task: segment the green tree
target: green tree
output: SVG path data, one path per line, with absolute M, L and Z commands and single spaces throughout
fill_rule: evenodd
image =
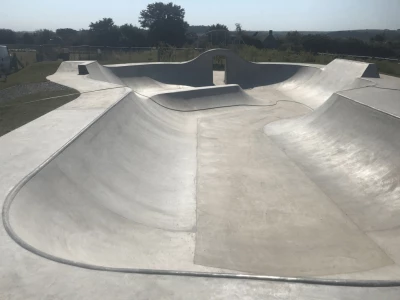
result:
M 217 23 L 210 26 L 209 25 L 208 37 L 210 42 L 214 45 L 225 45 L 229 43 L 230 34 L 227 26 L 222 24 Z
M 369 40 L 372 42 L 380 42 L 380 43 L 385 41 L 386 40 L 385 35 L 386 34 L 377 34 Z
M 259 49 L 261 49 L 263 48 L 263 44 L 262 41 L 257 38 L 253 36 L 250 36 L 246 34 L 242 34 L 242 40 L 245 44 L 249 46 L 253 46 Z
M 0 29 L 0 44 L 15 44 L 17 39 L 16 33 L 13 31 L 9 29 Z
M 297 31 L 293 31 L 287 33 L 282 46 L 281 49 L 284 50 L 290 49 L 294 51 L 301 51 L 303 50 L 302 41 L 302 35 Z
M 120 37 L 120 32 L 118 26 L 115 25 L 113 19 L 109 18 L 103 18 L 103 19 L 89 25 L 89 31 L 91 35 L 91 44 L 98 46 L 118 46 L 119 41 Z
M 237 35 L 240 36 L 241 36 L 242 32 L 242 27 L 240 23 L 235 23 L 236 31 Z
M 146 46 L 147 41 L 146 40 L 146 31 L 130 24 L 125 24 L 121 26 L 120 27 L 120 44 L 124 46 L 131 47 L 141 47 Z
M 52 31 L 47 29 L 41 29 L 43 30 L 38 30 L 33 33 L 34 37 L 35 43 L 41 45 L 50 43 L 50 41 L 55 35 L 56 34 Z
M 84 45 L 88 45 L 91 41 L 92 34 L 91 33 L 89 30 L 82 29 L 78 31 L 77 34 L 75 41 L 73 42 L 73 46 Z
M 61 28 L 56 30 L 56 35 L 61 38 L 62 41 L 64 45 L 74 45 L 78 37 L 78 31 L 75 30 L 70 28 Z
M 319 53 L 320 52 L 324 53 L 325 52 L 337 53 L 339 48 L 335 46 L 335 40 L 330 38 L 329 36 L 321 34 L 313 35 L 310 34 L 305 36 L 302 39 L 302 45 L 307 52 Z
M 297 45 L 301 44 L 302 35 L 297 31 L 291 31 L 293 32 L 288 32 L 286 35 L 286 41 L 292 44 Z
M 148 29 L 149 38 L 153 44 L 165 43 L 170 45 L 181 46 L 185 43 L 186 39 L 185 34 L 189 24 L 184 19 L 185 15 L 185 11 L 181 6 L 173 4 L 172 2 L 165 4 L 161 2 L 157 2 L 148 5 L 146 9 L 140 12 L 139 22 L 142 28 Z
M 35 42 L 34 38 L 32 34 L 26 32 L 26 33 L 23 34 L 22 39 L 23 44 L 28 45 L 33 45 Z
M 228 27 L 225 25 L 217 23 L 217 24 L 210 25 L 209 28 L 210 32 L 212 30 L 224 30 L 228 31 Z

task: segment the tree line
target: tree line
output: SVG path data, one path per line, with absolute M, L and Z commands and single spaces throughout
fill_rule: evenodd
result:
M 139 17 L 140 28 L 131 24 L 125 24 L 121 26 L 116 25 L 112 18 L 105 18 L 89 24 L 89 29 L 76 30 L 69 28 L 61 28 L 54 31 L 46 29 L 39 30 L 32 32 L 16 32 L 9 29 L 0 29 L 0 44 L 17 44 L 32 45 L 53 44 L 69 46 L 85 45 L 119 47 L 135 47 L 156 46 L 162 43 L 175 46 L 180 47 L 189 42 L 191 38 L 187 38 L 188 24 L 185 20 L 185 11 L 181 6 L 170 3 L 155 2 L 147 6 L 147 8 L 141 11 Z
M 286 37 L 278 41 L 280 50 L 284 50 L 303 51 L 315 53 L 328 53 L 354 55 L 362 56 L 383 57 L 400 57 L 400 35 L 396 38 L 388 40 L 383 34 L 378 34 L 367 42 L 356 38 L 333 38 L 323 34 L 314 34 L 302 35 L 296 31 L 287 33 Z
M 168 45 L 176 47 L 188 46 L 205 47 L 225 46 L 232 43 L 246 44 L 258 48 L 276 48 L 283 51 L 293 51 L 297 52 L 304 51 L 315 53 L 324 52 L 339 54 L 360 55 L 386 57 L 400 57 L 400 33 L 395 37 L 388 38 L 379 33 L 368 41 L 352 38 L 337 38 L 322 34 L 311 34 L 303 35 L 296 31 L 288 33 L 284 36 L 276 38 L 270 34 L 266 39 L 261 39 L 256 33 L 251 34 L 245 30 L 237 22 L 235 32 L 230 32 L 225 24 L 216 24 L 208 26 L 190 26 L 185 20 L 185 9 L 172 3 L 154 2 L 140 12 L 138 20 L 140 27 L 130 24 L 116 25 L 112 18 L 104 18 L 89 24 L 89 29 L 76 30 L 69 28 L 61 28 L 54 31 L 46 29 L 39 30 L 32 32 L 18 32 L 8 29 L 0 29 L 0 44 L 14 44 L 35 45 L 52 44 L 68 46 L 84 45 L 118 47 L 150 47 L 162 45 Z M 207 35 L 205 31 L 212 32 Z

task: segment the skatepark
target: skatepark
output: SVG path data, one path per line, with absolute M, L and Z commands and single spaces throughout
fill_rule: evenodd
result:
M 209 299 L 213 298 L 252 299 L 399 299 L 400 288 L 400 79 L 381 74 L 375 64 L 338 59 L 327 65 L 284 63 L 254 63 L 243 60 L 230 50 L 213 49 L 190 61 L 181 63 L 143 63 L 103 66 L 95 61 L 63 62 L 58 70 L 49 80 L 78 90 L 81 94 L 78 98 L 0 138 L 0 183 L 3 225 L 0 230 L 2 292 L 11 299 L 44 299 L 35 292 L 45 287 L 48 298 L 73 299 L 131 299 L 133 294 L 145 299 Z M 213 72 L 212 61 L 215 56 L 226 57 L 226 72 Z

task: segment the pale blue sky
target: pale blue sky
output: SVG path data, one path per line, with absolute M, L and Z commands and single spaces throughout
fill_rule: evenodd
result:
M 400 29 L 400 0 L 278 0 L 274 1 L 264 0 L 178 0 L 173 2 L 182 6 L 186 11 L 186 20 L 191 25 L 209 25 L 215 23 L 223 23 L 233 30 L 235 22 L 241 23 L 244 30 L 274 30 L 278 31 L 295 30 L 325 31 L 353 29 Z M 31 31 L 43 28 L 54 29 L 67 27 L 76 29 L 87 28 L 90 22 L 96 21 L 104 17 L 112 17 L 117 25 L 127 23 L 138 24 L 139 12 L 146 7 L 148 3 L 157 2 L 146 0 L 37 0 L 18 0 L 10 1 L 2 0 L 0 6 L 0 28 L 10 28 L 14 30 L 24 30 Z

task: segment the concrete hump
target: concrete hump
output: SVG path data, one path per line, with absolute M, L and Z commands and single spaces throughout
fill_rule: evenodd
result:
M 262 102 L 250 96 L 243 91 L 239 85 L 228 85 L 224 86 L 205 87 L 183 90 L 174 90 L 157 94 L 151 97 L 154 101 L 163 106 L 170 109 L 182 111 L 191 111 L 225 107 L 253 105 L 263 105 Z
M 83 63 L 78 65 L 79 75 L 88 75 L 88 77 L 95 80 L 107 82 L 117 84 L 122 84 L 121 80 L 116 76 L 108 69 L 99 64 L 97 61 L 91 61 L 87 62 L 83 62 Z
M 342 59 L 335 59 L 324 68 L 325 72 L 326 71 L 337 75 L 339 79 L 342 75 L 343 76 L 362 77 L 379 78 L 379 74 L 378 69 L 376 65 L 372 63 L 367 63 L 363 62 L 353 61 Z
M 87 75 L 88 73 L 87 69 L 86 69 L 85 65 L 89 63 L 92 63 L 92 61 L 63 61 L 58 68 L 56 73 L 70 73 L 82 75 Z

